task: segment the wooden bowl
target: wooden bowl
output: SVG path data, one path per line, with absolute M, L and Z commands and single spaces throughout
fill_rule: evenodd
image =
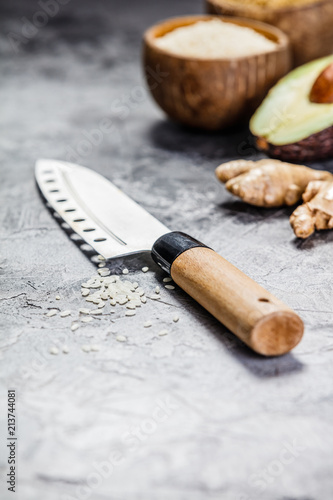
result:
M 238 0 L 206 0 L 206 11 L 211 14 L 227 16 L 239 16 L 268 23 L 277 27 L 283 31 L 289 37 L 292 49 L 294 66 L 297 66 L 332 53 L 333 49 L 333 0 L 328 0 L 314 1 L 313 3 L 297 6 L 280 8 L 262 7 L 255 5 L 244 5 Z
M 212 130 L 223 128 L 234 124 L 241 120 L 248 119 L 263 99 L 268 91 L 291 67 L 291 59 L 288 38 L 278 29 L 262 23 L 244 19 L 226 17 L 223 21 L 252 28 L 276 43 L 276 50 L 258 55 L 231 59 L 204 59 L 179 56 L 158 47 L 154 40 L 179 27 L 186 26 L 201 21 L 216 19 L 216 16 L 192 16 L 174 18 L 161 22 L 147 30 L 144 35 L 143 61 L 145 74 L 148 86 L 155 100 L 169 117 L 189 126 Z

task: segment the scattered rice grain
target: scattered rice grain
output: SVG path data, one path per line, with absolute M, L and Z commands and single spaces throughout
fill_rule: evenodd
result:
M 118 301 L 119 305 L 125 305 L 128 301 L 127 297 L 125 298 L 124 298 L 116 300 L 117 303 Z
M 129 274 L 129 271 L 126 267 L 124 270 L 123 268 L 122 274 L 126 275 Z
M 59 353 L 59 349 L 56 347 L 51 347 L 49 350 L 50 354 L 55 355 L 57 355 Z
M 136 313 L 136 311 L 134 310 L 127 310 L 125 314 L 127 316 L 134 316 Z
M 85 316 L 87 317 L 83 317 L 81 320 L 81 322 L 86 323 L 88 323 L 94 320 L 93 319 L 91 316 Z
M 127 338 L 125 336 L 121 335 L 117 335 L 116 338 L 117 341 L 120 342 L 126 342 Z
M 174 290 L 175 288 L 175 286 L 171 285 L 165 285 L 165 288 L 170 290 Z
M 110 270 L 106 268 L 100 268 L 102 269 L 98 269 L 98 272 L 101 277 L 106 277 L 110 275 Z
M 66 310 L 61 312 L 60 313 L 60 317 L 66 317 L 71 315 L 71 311 L 70 310 Z
M 56 309 L 51 309 L 47 314 L 46 312 L 46 316 L 49 317 L 55 316 L 58 312 Z
M 164 336 L 168 334 L 168 331 L 166 330 L 162 330 L 157 334 L 160 336 Z
M 153 300 L 160 300 L 161 299 L 160 295 L 156 295 L 148 297 Z
M 90 310 L 90 314 L 93 315 L 100 315 L 104 312 L 100 309 L 93 309 L 95 310 Z
M 168 283 L 172 281 L 172 278 L 170 277 L 165 277 L 164 279 L 163 277 L 163 282 L 166 283 Z
M 100 351 L 100 346 L 96 344 L 92 344 L 91 347 L 91 351 L 98 352 L 96 351 Z
M 72 331 L 76 331 L 80 326 L 78 323 L 74 323 L 73 325 L 72 323 L 71 329 Z
M 147 272 L 149 271 L 149 267 L 146 266 L 142 268 L 142 272 L 146 273 Z
M 87 308 L 80 308 L 79 311 L 80 314 L 90 314 L 90 312 L 91 310 Z
M 91 346 L 89 345 L 82 345 L 81 347 L 82 351 L 86 352 L 87 353 L 91 351 Z

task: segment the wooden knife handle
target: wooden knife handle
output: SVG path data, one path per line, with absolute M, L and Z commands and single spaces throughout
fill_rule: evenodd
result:
M 285 354 L 298 344 L 302 338 L 304 327 L 303 323 L 299 316 L 282 302 L 214 251 L 196 240 L 183 233 L 175 232 L 163 236 L 153 245 L 152 255 L 155 261 L 165 270 L 170 273 L 175 282 L 246 344 L 256 352 L 266 356 L 273 356 Z

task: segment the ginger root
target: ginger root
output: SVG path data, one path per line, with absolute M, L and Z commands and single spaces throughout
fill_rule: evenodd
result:
M 216 170 L 216 175 L 221 182 L 226 183 L 226 188 L 233 194 L 239 197 L 248 203 L 256 206 L 267 207 L 277 207 L 283 205 L 292 205 L 298 202 L 310 181 L 317 180 L 326 180 L 333 179 L 333 175 L 326 171 L 319 171 L 303 166 L 286 163 L 278 160 L 268 159 L 257 161 L 236 160 L 220 165 Z
M 268 159 L 257 161 L 236 160 L 220 165 L 216 170 L 216 174 L 219 180 L 224 183 L 230 192 L 250 204 L 262 207 L 276 207 L 284 205 L 293 205 L 303 198 L 304 204 L 298 207 L 290 217 L 291 224 L 297 237 L 306 238 L 316 230 L 333 228 L 333 174 L 326 171 L 315 170 L 305 166 L 286 163 L 278 160 Z
M 316 230 L 333 229 L 333 175 L 331 181 L 313 181 L 309 183 L 303 195 L 303 200 L 305 203 L 296 208 L 290 218 L 290 223 L 297 237 L 302 238 L 307 238 Z

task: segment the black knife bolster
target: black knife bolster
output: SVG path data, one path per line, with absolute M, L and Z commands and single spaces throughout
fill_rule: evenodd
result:
M 154 244 L 152 248 L 152 258 L 164 271 L 170 274 L 171 267 L 176 258 L 184 252 L 192 248 L 199 247 L 206 247 L 206 245 L 186 234 L 181 232 L 170 232 L 160 237 Z

